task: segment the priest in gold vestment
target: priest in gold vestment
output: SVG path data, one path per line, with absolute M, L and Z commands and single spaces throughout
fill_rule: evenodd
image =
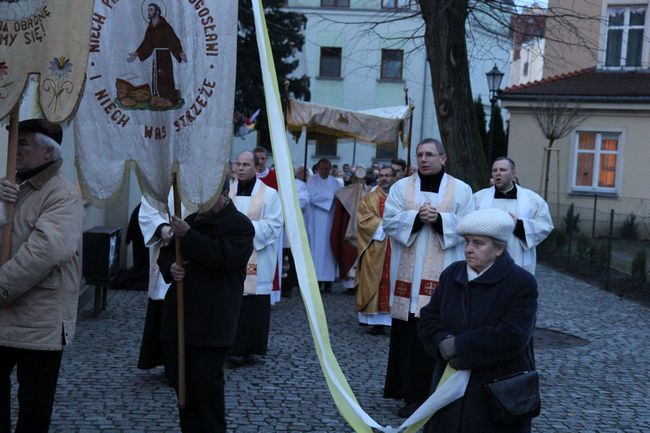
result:
M 380 170 L 378 187 L 363 197 L 359 205 L 357 215 L 357 239 L 359 263 L 356 277 L 357 291 L 356 306 L 359 316 L 359 322 L 371 326 L 369 333 L 374 334 L 381 334 L 385 332 L 385 327 L 391 325 L 390 305 L 390 241 L 384 232 L 381 224 L 383 216 L 384 206 L 389 190 L 396 179 L 395 170 L 389 166 L 385 166 Z

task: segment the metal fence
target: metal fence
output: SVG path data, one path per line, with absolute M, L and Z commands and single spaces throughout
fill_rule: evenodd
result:
M 591 208 L 577 206 L 573 204 L 557 207 L 553 203 L 555 230 L 539 247 L 538 256 L 541 261 L 546 262 L 561 270 L 577 274 L 602 287 L 635 297 L 650 299 L 650 286 L 646 258 L 650 253 L 650 243 L 647 239 L 650 232 L 650 220 L 649 216 L 617 213 L 612 209 L 608 210 L 600 209 L 597 205 Z

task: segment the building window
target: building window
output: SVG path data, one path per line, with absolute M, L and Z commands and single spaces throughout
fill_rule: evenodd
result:
M 349 8 L 350 4 L 350 0 L 321 0 L 321 7 L 342 8 Z
M 410 9 L 410 0 L 382 0 L 382 8 L 385 9 Z
M 617 172 L 621 140 L 621 132 L 595 132 L 581 131 L 576 134 L 575 172 L 573 186 L 574 191 L 584 191 L 617 192 Z
M 391 160 L 397 157 L 397 143 L 385 144 L 380 144 L 379 142 L 376 146 L 376 160 L 389 162 Z
M 319 76 L 324 77 L 332 77 L 341 78 L 341 63 L 342 49 L 339 47 L 321 47 L 320 67 Z
M 627 67 L 636 67 L 641 66 L 645 21 L 647 8 L 644 6 L 630 6 L 622 7 L 608 7 L 607 42 L 605 60 L 605 66 L 612 67 L 622 66 Z
M 381 79 L 386 80 L 402 80 L 403 58 L 403 50 L 386 49 L 382 49 L 381 70 Z
M 315 140 L 315 156 L 322 157 L 337 157 L 337 137 L 330 135 L 318 133 L 310 133 L 308 137 L 308 141 Z

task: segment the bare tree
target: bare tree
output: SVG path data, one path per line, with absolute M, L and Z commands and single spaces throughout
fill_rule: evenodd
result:
M 425 44 L 430 71 L 437 118 L 442 141 L 450 160 L 452 171 L 463 173 L 466 181 L 474 188 L 481 186 L 486 180 L 487 165 L 481 144 L 481 139 L 472 97 L 466 35 L 466 22 L 469 12 L 469 0 L 418 0 L 425 24 Z
M 393 41 L 402 38 L 424 44 L 431 73 L 432 88 L 441 138 L 449 157 L 449 168 L 451 173 L 462 173 L 464 178 L 474 189 L 485 186 L 488 176 L 488 165 L 482 148 L 479 129 L 474 107 L 470 79 L 470 55 L 468 51 L 467 40 L 480 33 L 493 35 L 498 43 L 508 43 L 516 34 L 525 39 L 537 38 L 538 34 L 525 34 L 527 30 L 513 26 L 512 15 L 522 10 L 525 3 L 521 0 L 417 0 L 420 10 L 403 10 L 392 13 L 378 13 L 375 20 L 358 21 L 346 20 L 348 25 L 365 25 L 366 32 L 382 37 L 381 25 L 403 20 L 409 20 L 420 14 L 424 23 L 424 38 L 421 37 L 421 25 L 416 25 L 411 33 L 397 36 L 392 33 L 384 38 Z M 599 27 L 603 17 L 581 12 L 579 4 L 594 4 L 601 0 L 551 0 L 545 14 L 547 24 L 556 29 L 561 28 L 574 35 L 573 39 L 564 41 L 564 34 L 555 31 L 547 32 L 544 36 L 547 42 L 552 41 L 572 49 L 585 51 L 595 65 L 598 57 L 598 33 L 583 31 L 586 23 L 592 28 Z M 545 66 L 558 62 L 570 62 L 570 58 L 560 58 L 548 59 L 544 57 Z M 324 20 L 340 23 L 344 22 L 323 17 Z M 480 54 L 483 58 L 489 54 L 484 51 Z M 569 69 L 570 65 L 557 65 Z
M 543 191 L 543 198 L 547 201 L 550 165 L 550 157 L 553 145 L 556 140 L 563 138 L 588 118 L 588 116 L 582 113 L 580 105 L 564 98 L 548 96 L 531 106 L 536 120 L 542 132 L 548 141 L 548 145 L 546 148 L 545 167 L 543 167 L 545 175 Z

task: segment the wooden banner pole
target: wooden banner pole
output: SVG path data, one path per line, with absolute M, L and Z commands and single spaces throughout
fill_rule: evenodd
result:
M 176 281 L 177 297 L 177 311 L 178 333 L 178 407 L 182 409 L 186 404 L 186 372 L 185 341 L 185 328 L 184 287 L 183 280 Z M 177 173 L 173 172 L 173 182 L 174 214 L 177 218 L 182 218 L 181 205 L 178 183 Z M 175 242 L 176 264 L 183 267 L 183 260 L 181 250 L 181 239 L 175 236 Z
M 16 165 L 18 141 L 19 129 L 19 107 L 17 106 L 10 115 L 10 119 L 8 143 L 7 154 L 6 179 L 13 183 L 16 183 Z M 2 244 L 0 254 L 0 265 L 5 263 L 9 258 L 11 254 L 12 231 L 14 211 L 15 207 L 13 204 L 6 204 L 7 218 L 7 223 L 4 227 L 2 235 Z

